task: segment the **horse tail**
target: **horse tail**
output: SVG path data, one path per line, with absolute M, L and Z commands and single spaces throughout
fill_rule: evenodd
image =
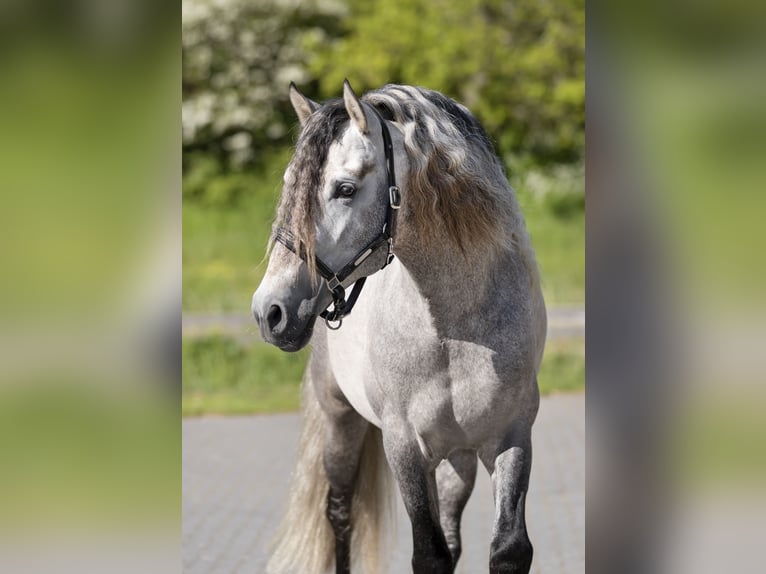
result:
M 379 573 L 380 555 L 386 556 L 393 516 L 393 481 L 383 448 L 382 434 L 379 428 L 370 423 L 365 437 L 352 505 L 352 563 L 357 562 L 361 566 L 356 569 L 371 574 Z
M 303 424 L 299 441 L 297 464 L 292 478 L 287 511 L 279 528 L 272 555 L 266 569 L 269 574 L 319 574 L 332 569 L 335 557 L 334 534 L 325 513 L 329 485 L 323 465 L 326 419 L 317 400 L 307 371 L 303 384 Z M 369 425 L 363 447 L 352 505 L 352 563 L 363 565 L 363 572 L 378 573 L 379 558 L 385 546 L 383 525 L 389 522 L 391 514 L 391 485 L 390 474 L 383 450 L 381 432 L 376 426 Z
M 325 513 L 326 498 L 329 486 L 323 466 L 323 449 L 326 424 L 324 415 L 316 398 L 307 369 L 303 382 L 303 422 L 299 441 L 297 462 L 290 489 L 287 511 L 278 530 L 272 555 L 267 566 L 267 573 L 274 574 L 321 573 L 326 571 L 334 559 L 334 537 Z

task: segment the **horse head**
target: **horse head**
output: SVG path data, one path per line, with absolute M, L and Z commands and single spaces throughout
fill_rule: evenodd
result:
M 385 266 L 391 260 L 395 214 L 401 199 L 395 183 L 393 149 L 386 123 L 374 108 L 360 100 L 346 80 L 342 99 L 331 100 L 321 105 L 303 96 L 294 85 L 290 85 L 290 99 L 302 127 L 294 154 L 284 174 L 284 182 L 271 243 L 270 259 L 264 278 L 253 296 L 252 310 L 264 340 L 286 351 L 297 351 L 309 342 L 317 316 L 321 314 L 326 320 L 338 322 L 348 310 L 345 289 Z M 335 309 L 327 310 L 332 303 Z

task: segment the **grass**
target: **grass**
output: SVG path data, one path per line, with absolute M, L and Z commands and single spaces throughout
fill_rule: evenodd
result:
M 540 372 L 538 374 L 538 383 L 542 396 L 557 392 L 563 392 L 582 391 L 585 386 L 585 352 L 584 339 L 576 338 L 574 339 L 562 339 L 551 341 L 546 344 L 546 349 Z
M 556 216 L 533 198 L 527 198 L 520 192 L 519 197 L 525 215 L 527 226 L 538 261 L 546 305 L 563 305 L 582 304 L 584 300 L 585 278 L 585 218 L 582 212 L 566 218 Z
M 248 312 L 250 305 L 250 300 L 265 269 L 264 254 L 273 206 L 263 207 L 257 199 L 248 199 L 235 209 L 207 208 L 198 204 L 186 202 L 183 208 L 183 311 L 225 311 Z
M 281 178 L 288 156 L 281 152 L 259 173 L 236 176 L 237 193 L 233 200 L 220 201 L 187 195 L 183 205 L 183 310 L 189 312 L 247 312 L 252 295 L 266 268 L 264 253 L 279 194 Z M 556 186 L 568 190 L 575 185 L 575 193 L 558 192 L 558 197 L 572 196 L 581 200 L 583 181 L 580 175 L 559 178 L 555 170 L 543 177 L 513 180 L 539 262 L 547 304 L 581 304 L 584 300 L 584 239 L 585 219 L 582 204 L 550 201 L 557 196 Z M 542 194 L 538 188 L 541 178 L 545 184 Z
M 183 388 L 182 411 L 184 416 L 213 413 L 232 414 L 277 412 L 296 410 L 299 405 L 299 391 L 301 378 L 308 356 L 308 350 L 292 354 L 283 352 L 275 347 L 261 343 L 246 346 L 232 338 L 218 335 L 184 340 L 182 352 L 183 372 Z
M 291 411 L 299 409 L 300 381 L 310 351 L 306 350 L 294 354 L 285 353 L 272 346 L 261 343 L 245 346 L 233 338 L 218 335 L 183 341 L 183 415 L 267 413 Z M 584 389 L 584 344 L 582 339 L 551 342 L 548 346 L 538 381 L 542 394 L 577 391 Z
M 264 255 L 272 221 L 276 208 L 282 172 L 286 164 L 286 155 L 280 154 L 258 173 L 238 176 L 235 180 L 239 194 L 232 200 L 218 201 L 184 197 L 182 216 L 183 228 L 183 311 L 248 311 L 250 300 L 265 270 Z M 184 181 L 185 193 L 192 184 Z M 222 184 L 223 177 L 212 182 Z

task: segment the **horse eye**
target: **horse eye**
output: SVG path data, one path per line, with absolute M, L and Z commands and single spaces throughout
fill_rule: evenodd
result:
M 348 182 L 339 184 L 336 191 L 336 195 L 340 197 L 350 197 L 354 195 L 356 189 L 354 185 Z

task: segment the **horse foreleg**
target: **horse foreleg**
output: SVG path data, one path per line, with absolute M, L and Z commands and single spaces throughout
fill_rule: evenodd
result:
M 460 524 L 462 513 L 473 489 L 476 475 L 477 458 L 475 450 L 456 450 L 451 453 L 447 460 L 442 461 L 436 470 L 436 478 L 438 493 L 440 521 L 452 557 L 453 565 L 456 565 L 461 553 Z
M 435 475 L 435 471 L 422 454 L 413 433 L 400 428 L 390 429 L 383 428 L 383 442 L 386 455 L 401 492 L 404 504 L 412 524 L 413 548 L 412 566 L 414 574 L 451 574 L 454 568 L 451 555 L 439 521 L 439 509 Z
M 357 477 L 361 452 L 368 423 L 352 409 L 339 404 L 337 409 L 329 415 L 323 462 L 330 486 L 328 491 L 326 513 L 333 530 L 335 540 L 336 574 L 350 574 L 350 549 L 352 529 L 351 516 L 351 508 L 355 483 Z
M 490 574 L 526 574 L 530 570 L 533 553 L 533 549 L 527 533 L 525 518 L 525 499 L 528 488 L 532 457 L 531 442 L 531 427 L 527 425 L 514 425 L 499 441 L 480 450 L 479 456 L 491 475 L 493 485 L 496 511 L 490 553 Z

